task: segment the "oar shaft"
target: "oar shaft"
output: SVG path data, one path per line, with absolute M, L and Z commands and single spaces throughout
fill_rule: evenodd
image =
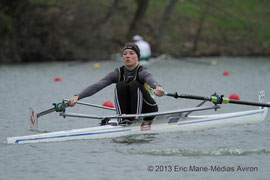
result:
M 165 95 L 177 98 L 183 98 L 190 99 L 199 100 L 203 100 L 210 101 L 210 98 L 208 97 L 199 96 L 195 95 L 182 94 L 172 93 L 166 93 Z
M 207 101 L 216 102 L 216 96 L 207 97 L 201 96 L 191 95 L 185 94 L 169 93 L 165 93 L 166 96 L 170 96 L 176 98 L 183 98 L 187 99 L 202 100 Z M 270 107 L 270 104 L 264 103 L 251 102 L 247 101 L 234 100 L 227 98 L 224 97 L 222 100 L 222 103 L 230 103 L 235 104 L 248 105 L 255 106 L 266 107 Z
M 77 104 L 85 105 L 88 106 L 95 107 L 99 108 L 104 109 L 115 111 L 115 109 L 113 108 L 103 106 L 94 104 L 92 104 L 84 102 L 77 101 Z
M 47 110 L 41 112 L 37 114 L 37 117 L 39 117 L 50 113 L 55 112 L 55 107 L 51 108 Z
M 100 108 L 114 111 L 116 110 L 114 108 L 106 107 L 99 105 L 87 103 L 85 102 L 77 101 L 77 104 L 85 105 L 88 106 Z M 37 118 L 38 117 L 51 113 L 56 111 L 56 107 L 52 107 L 54 108 L 51 108 L 47 110 L 41 112 L 37 114 Z M 62 104 L 58 103 L 61 105 L 56 104 L 56 105 L 58 108 L 58 110 L 65 109 L 63 108 L 68 107 L 68 104 L 66 103 L 60 103 Z M 68 101 L 67 99 L 63 100 L 67 102 Z
M 88 106 L 95 107 L 99 108 L 104 109 L 115 111 L 115 108 L 112 108 L 99 105 L 89 103 L 78 101 L 77 100 L 77 104 L 84 105 Z M 68 102 L 68 99 L 65 99 L 63 100 Z
M 58 103 L 56 104 L 57 103 L 53 104 L 54 106 L 54 107 L 47 110 L 41 112 L 37 114 L 37 118 L 38 117 L 51 113 L 56 111 L 57 112 L 61 112 L 65 111 L 65 108 L 68 107 L 68 104 L 64 103 Z
M 270 104 L 262 103 L 251 102 L 247 101 L 233 100 L 231 100 L 230 98 L 229 103 L 237 104 L 246 105 L 257 106 L 266 107 L 270 107 Z

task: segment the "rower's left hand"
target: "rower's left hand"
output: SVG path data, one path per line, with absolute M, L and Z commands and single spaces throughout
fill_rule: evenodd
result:
M 163 96 L 165 92 L 163 88 L 159 86 L 156 86 L 155 90 L 154 88 L 154 94 L 159 97 Z
M 76 95 L 76 96 L 73 97 L 68 100 L 68 105 L 71 107 L 75 106 L 79 98 L 80 97 Z

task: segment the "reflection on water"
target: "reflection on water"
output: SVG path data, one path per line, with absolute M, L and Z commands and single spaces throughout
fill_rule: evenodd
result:
M 156 136 L 155 135 L 157 134 L 144 134 L 142 135 L 133 135 L 121 137 L 115 138 L 112 140 L 112 142 L 122 144 L 129 144 L 127 145 L 136 144 L 142 144 L 151 142 L 151 141 L 155 140 Z

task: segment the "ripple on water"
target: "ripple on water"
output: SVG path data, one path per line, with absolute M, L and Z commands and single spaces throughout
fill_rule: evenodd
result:
M 264 154 L 270 154 L 270 150 L 268 149 L 258 149 L 246 150 L 241 148 L 223 147 L 221 148 L 216 149 L 212 150 L 207 150 L 187 149 L 171 149 L 157 150 L 157 149 L 146 151 L 139 151 L 136 149 L 134 149 L 128 150 L 128 153 L 135 154 L 141 154 L 157 156 L 204 156 L 245 156 L 255 154 L 259 155 Z

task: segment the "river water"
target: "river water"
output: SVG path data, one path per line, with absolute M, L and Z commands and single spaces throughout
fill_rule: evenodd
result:
M 108 72 L 121 65 L 122 61 L 101 61 L 98 68 L 93 67 L 96 62 L 36 63 L 17 65 L 0 65 L 0 98 L 1 102 L 0 109 L 0 179 L 7 180 L 12 179 L 25 179 L 29 180 L 36 179 L 44 180 L 53 179 L 79 180 L 94 179 L 184 179 L 270 179 L 270 115 L 268 114 L 265 121 L 259 124 L 219 128 L 193 132 L 180 132 L 133 136 L 110 139 L 88 140 L 18 145 L 9 145 L 5 142 L 7 137 L 34 134 L 29 130 L 28 117 L 28 107 L 33 106 L 39 111 L 50 108 L 52 103 L 60 101 L 64 98 L 69 98 L 90 84 L 95 82 Z M 238 93 L 241 100 L 258 101 L 257 92 L 265 89 L 266 101 L 270 101 L 270 58 L 245 58 L 213 57 L 211 58 L 191 58 L 158 60 L 150 65 L 146 65 L 166 91 L 208 96 L 215 92 L 228 96 L 232 93 Z M 40 118 L 38 127 L 45 131 L 53 131 L 96 126 L 99 122 L 95 120 L 72 118 L 63 119 L 54 113 Z M 168 97 L 156 98 L 161 111 L 195 106 L 200 102 L 192 100 L 175 99 Z M 100 104 L 107 100 L 113 101 L 113 84 L 93 96 L 85 99 L 83 101 Z M 102 110 L 78 105 L 67 110 L 71 112 L 76 112 L 103 115 L 112 113 Z M 218 112 L 211 111 L 206 113 L 218 113 L 253 109 L 258 107 L 234 105 L 224 105 Z M 54 82 L 55 76 L 61 76 L 62 82 Z M 204 171 L 205 167 L 213 167 L 216 171 Z M 225 70 L 229 72 L 230 76 L 222 76 Z M 196 172 L 194 167 L 200 168 Z

